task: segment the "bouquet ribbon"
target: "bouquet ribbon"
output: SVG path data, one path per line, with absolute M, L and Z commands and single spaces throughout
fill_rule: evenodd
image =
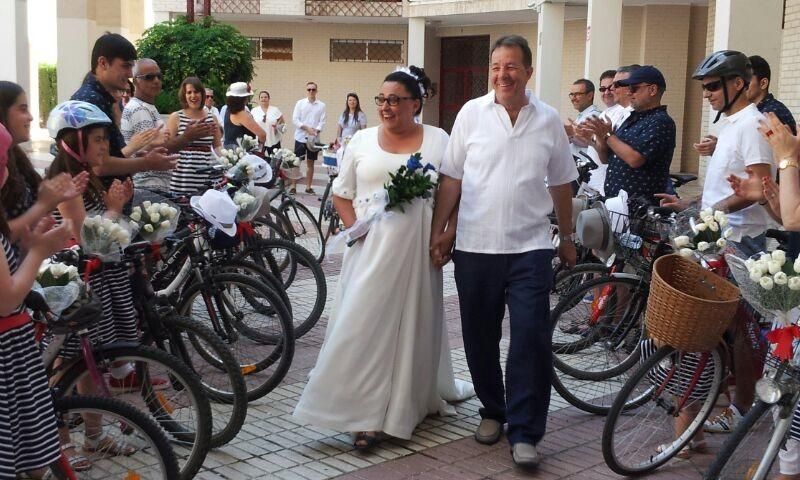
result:
M 237 235 L 242 240 L 250 238 L 255 236 L 255 232 L 253 227 L 250 222 L 237 222 Z
M 92 273 L 99 270 L 102 266 L 102 261 L 97 258 L 92 258 L 87 260 L 85 265 L 84 274 L 84 282 L 88 284 L 89 283 L 89 279 Z
M 389 200 L 388 192 L 384 189 L 371 196 L 369 206 L 365 215 L 358 219 L 347 229 L 342 231 L 329 239 L 326 248 L 330 253 L 337 253 L 343 250 L 343 245 L 350 247 L 360 238 L 366 235 L 369 231 L 372 225 L 382 219 L 393 215 L 393 212 L 385 210 Z
M 773 330 L 767 333 L 766 336 L 767 340 L 771 343 L 776 344 L 776 347 L 773 353 L 777 358 L 783 361 L 788 361 L 793 357 L 792 346 L 794 339 L 800 338 L 800 327 L 794 325 L 790 325 Z

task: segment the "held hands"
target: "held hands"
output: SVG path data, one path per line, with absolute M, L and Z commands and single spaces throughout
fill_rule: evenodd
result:
M 110 185 L 107 192 L 103 194 L 103 199 L 107 209 L 108 210 L 114 213 L 121 213 L 124 206 L 133 196 L 133 183 L 129 177 L 125 182 L 121 182 L 117 179 Z
M 445 265 L 451 260 L 453 248 L 455 243 L 455 232 L 451 231 L 453 229 L 437 234 L 432 234 L 429 249 L 431 260 L 435 268 L 441 269 Z
M 701 140 L 701 142 L 693 144 L 693 148 L 702 156 L 709 156 L 713 155 L 716 147 L 717 141 L 717 137 L 712 135 L 708 135 Z
M 72 177 L 67 173 L 62 173 L 50 179 L 46 179 L 41 182 L 37 196 L 38 200 L 47 206 L 48 211 L 53 210 L 61 203 L 82 195 L 88 183 L 89 177 L 89 173 L 84 171 Z

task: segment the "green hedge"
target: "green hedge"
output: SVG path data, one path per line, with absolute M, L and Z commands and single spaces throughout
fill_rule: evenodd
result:
M 38 71 L 39 93 L 39 106 L 40 126 L 44 127 L 46 123 L 49 113 L 57 104 L 57 75 L 56 66 L 52 64 L 38 64 Z
M 214 90 L 217 97 L 221 99 L 229 84 L 240 81 L 249 82 L 253 76 L 253 68 L 249 40 L 233 27 L 216 21 L 211 17 L 205 17 L 192 24 L 187 23 L 184 16 L 175 20 L 157 24 L 147 30 L 138 42 L 137 51 L 139 58 L 150 58 L 156 61 L 164 75 L 162 92 L 156 99 L 155 104 L 161 114 L 171 113 L 181 108 L 177 92 L 184 78 L 194 76 L 199 77 L 205 86 Z

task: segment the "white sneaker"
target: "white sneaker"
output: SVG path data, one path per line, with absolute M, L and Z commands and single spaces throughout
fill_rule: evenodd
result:
M 704 428 L 704 432 L 715 433 L 731 433 L 736 427 L 743 417 L 736 407 L 732 404 L 726 408 L 718 415 L 712 419 L 705 420 Z

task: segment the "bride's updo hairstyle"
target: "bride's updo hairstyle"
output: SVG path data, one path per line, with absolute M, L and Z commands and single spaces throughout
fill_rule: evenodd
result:
M 397 82 L 403 84 L 406 89 L 414 99 L 420 100 L 420 106 L 415 112 L 415 116 L 421 113 L 424 100 L 431 97 L 436 93 L 431 81 L 427 76 L 422 68 L 420 68 L 412 65 L 408 67 L 400 67 L 396 70 L 385 77 L 384 82 Z

